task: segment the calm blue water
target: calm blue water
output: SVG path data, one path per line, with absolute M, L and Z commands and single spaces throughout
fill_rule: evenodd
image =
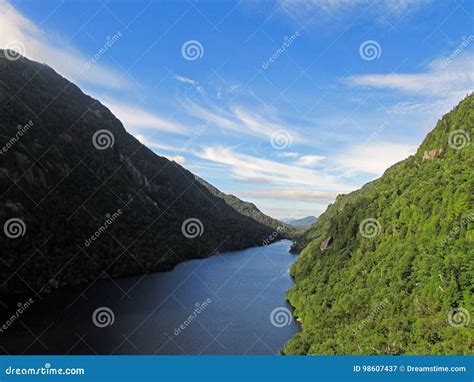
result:
M 276 354 L 290 337 L 300 329 L 287 313 L 290 309 L 285 300 L 285 293 L 293 285 L 288 271 L 296 257 L 288 252 L 291 242 L 282 241 L 265 247 L 257 247 L 179 264 L 173 271 L 119 279 L 101 280 L 89 285 L 82 285 L 61 289 L 48 296 L 42 301 L 35 301 L 0 337 L 0 344 L 8 353 L 51 354 L 269 354 Z M 100 308 L 106 314 L 97 316 L 96 323 L 105 327 L 97 327 L 93 320 L 93 312 Z

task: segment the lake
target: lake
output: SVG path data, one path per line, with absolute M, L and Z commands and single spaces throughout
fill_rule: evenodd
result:
M 176 266 L 172 271 L 124 278 L 99 280 L 94 283 L 65 287 L 43 296 L 43 300 L 33 297 L 33 302 L 24 304 L 18 317 L 0 336 L 0 351 L 12 354 L 261 354 L 277 354 L 287 340 L 300 329 L 290 315 L 291 309 L 285 299 L 286 292 L 292 285 L 289 269 L 296 257 L 288 252 L 292 242 L 284 240 L 267 246 L 219 254 L 209 258 L 184 262 Z M 8 307 L 9 316 L 15 312 L 16 307 Z

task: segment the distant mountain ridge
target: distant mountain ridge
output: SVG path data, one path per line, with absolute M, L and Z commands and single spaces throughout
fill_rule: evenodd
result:
M 204 182 L 176 163 L 155 154 L 130 135 L 116 117 L 98 101 L 86 95 L 76 86 L 45 65 L 22 58 L 11 62 L 0 50 L 0 144 L 3 148 L 0 155 L 0 220 L 6 235 L 1 234 L 0 289 L 7 293 L 28 291 L 34 294 L 53 286 L 89 280 L 169 269 L 182 260 L 211 256 L 217 251 L 235 250 L 262 244 L 271 234 L 277 239 L 286 236 L 278 231 L 274 236 L 276 221 L 234 197 L 227 196 Z M 244 209 L 232 206 L 249 206 Z
M 291 219 L 283 219 L 284 222 L 292 226 L 299 227 L 306 227 L 311 225 L 316 222 L 317 218 L 316 216 L 308 216 L 303 218 L 297 219 L 289 218 Z
M 471 318 L 474 314 L 474 173 L 474 96 L 472 93 L 441 119 L 425 139 L 416 154 L 388 168 L 382 177 L 347 195 L 340 195 L 317 220 L 298 242 L 297 247 L 304 249 L 290 271 L 296 282 L 288 294 L 288 298 L 302 324 L 302 331 L 294 336 L 285 346 L 284 354 L 355 354 L 359 355 L 382 354 L 471 354 L 474 347 L 474 327 Z

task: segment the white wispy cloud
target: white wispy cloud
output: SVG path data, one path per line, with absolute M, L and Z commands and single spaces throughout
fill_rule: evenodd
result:
M 300 157 L 299 157 L 296 163 L 297 165 L 305 167 L 311 167 L 313 166 L 324 159 L 326 158 L 324 156 L 314 155 L 305 155 Z
M 202 96 L 206 96 L 206 93 L 203 87 L 203 86 L 200 85 L 198 81 L 195 80 L 184 76 L 176 75 L 174 77 L 177 81 L 182 83 L 185 84 L 192 85 Z
M 305 142 L 303 135 L 299 132 L 299 128 L 286 123 L 280 120 L 277 115 L 261 112 L 247 108 L 241 105 L 233 104 L 227 107 L 220 107 L 216 104 L 207 98 L 204 105 L 188 99 L 182 105 L 189 115 L 199 119 L 208 121 L 213 125 L 218 128 L 224 129 L 247 135 L 266 139 L 270 141 L 275 133 L 282 130 L 288 133 L 291 137 L 292 142 L 301 143 Z
M 268 184 L 283 185 L 302 185 L 311 186 L 316 190 L 331 190 L 339 192 L 346 192 L 355 188 L 342 182 L 336 177 L 323 172 L 301 167 L 299 166 L 286 164 L 238 152 L 231 148 L 227 148 L 219 146 L 205 147 L 204 150 L 195 154 L 201 158 L 227 166 L 235 178 L 250 180 L 255 179 L 266 180 Z
M 301 155 L 299 153 L 295 152 L 290 152 L 284 151 L 286 152 L 279 153 L 279 156 L 286 158 L 297 158 Z
M 179 155 L 171 156 L 167 156 L 165 155 L 166 158 L 179 164 L 182 166 L 184 166 L 187 162 L 185 158 L 183 156 Z
M 420 73 L 405 73 L 373 74 L 355 75 L 344 79 L 344 82 L 353 86 L 364 86 L 372 88 L 389 89 L 430 96 L 434 94 L 445 95 L 449 95 L 455 92 L 467 92 L 473 89 L 474 81 L 474 73 L 473 68 L 474 58 L 474 54 L 466 52 L 447 64 L 445 62 L 445 58 L 439 58 L 430 62 L 425 71 Z
M 141 143 L 151 149 L 156 149 L 174 153 L 180 151 L 180 147 L 161 143 L 140 134 L 135 134 L 134 137 Z
M 278 219 L 285 219 L 289 218 L 294 219 L 303 218 L 309 216 L 319 216 L 326 209 L 323 207 L 312 207 L 310 206 L 305 208 L 301 206 L 295 207 L 290 206 L 286 207 L 262 206 L 261 208 L 262 212 L 263 212 Z
M 194 80 L 184 76 L 176 75 L 175 74 L 175 79 L 180 82 L 188 84 L 196 85 L 197 83 L 198 82 Z
M 457 103 L 474 90 L 474 54 L 466 49 L 462 50 L 457 48 L 443 57 L 436 58 L 427 64 L 424 71 L 413 73 L 372 74 L 356 75 L 342 79 L 345 84 L 354 88 L 364 88 L 376 91 L 386 91 L 392 94 L 399 93 L 404 96 L 405 100 L 386 107 L 386 111 L 392 115 L 413 116 L 414 121 L 421 116 L 428 118 L 426 125 L 430 128 L 442 114 L 449 112 Z M 468 41 L 474 41 L 474 36 L 470 36 Z
M 339 166 L 346 176 L 352 176 L 361 173 L 379 176 L 389 167 L 415 153 L 418 145 L 387 142 L 378 142 L 373 144 L 352 147 L 340 154 L 336 154 L 333 159 L 334 163 Z
M 330 203 L 334 201 L 337 195 L 337 192 L 330 192 L 301 189 L 278 189 L 270 188 L 272 189 L 258 190 L 254 191 L 236 192 L 237 195 L 243 198 L 268 199 L 272 199 L 296 201 L 303 201 L 315 203 Z
M 179 147 L 160 143 L 154 140 L 139 134 L 133 136 L 141 143 L 150 149 L 154 151 L 158 150 L 158 155 L 160 155 L 183 166 L 187 164 L 187 160 L 183 155 L 179 155 L 180 149 Z
M 106 98 L 101 100 L 124 125 L 131 133 L 136 133 L 142 129 L 151 129 L 171 133 L 185 135 L 189 134 L 189 129 L 184 125 L 171 119 L 167 118 L 133 105 L 120 102 Z
M 330 13 L 341 12 L 348 11 L 361 6 L 368 7 L 373 7 L 378 9 L 386 15 L 393 15 L 397 16 L 412 9 L 417 9 L 431 1 L 429 0 L 280 0 L 280 4 L 283 9 L 301 14 L 314 10 Z
M 24 47 L 24 55 L 33 60 L 48 64 L 64 76 L 75 81 L 91 84 L 109 87 L 124 88 L 128 88 L 132 85 L 120 73 L 99 63 L 95 63 L 88 68 L 85 67 L 91 58 L 78 51 L 65 41 L 58 41 L 58 39 L 51 39 L 46 31 L 36 25 L 21 13 L 12 5 L 6 0 L 0 0 L 0 48 L 6 48 L 12 43 L 18 44 Z M 104 36 L 104 45 L 105 41 L 106 36 Z
M 254 111 L 248 111 L 241 107 L 233 107 L 233 113 L 239 120 L 241 125 L 243 124 L 251 134 L 264 137 L 271 139 L 275 132 L 282 131 L 286 131 L 291 137 L 292 141 L 297 142 L 303 142 L 303 137 L 297 132 L 295 128 L 288 124 L 276 120 L 275 116 L 271 117 L 259 114 Z

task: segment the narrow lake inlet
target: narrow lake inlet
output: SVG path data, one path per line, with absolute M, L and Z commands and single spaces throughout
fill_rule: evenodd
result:
M 284 344 L 299 328 L 291 314 L 291 307 L 286 303 L 285 296 L 293 283 L 288 271 L 296 257 L 288 252 L 292 242 L 285 240 L 270 245 L 216 255 L 207 259 L 193 260 L 179 264 L 172 271 L 118 279 L 101 280 L 89 285 L 81 285 L 64 288 L 45 296 L 43 301 L 35 300 L 22 315 L 22 321 L 14 323 L 3 336 L 9 353 L 44 354 L 241 354 L 277 354 Z

